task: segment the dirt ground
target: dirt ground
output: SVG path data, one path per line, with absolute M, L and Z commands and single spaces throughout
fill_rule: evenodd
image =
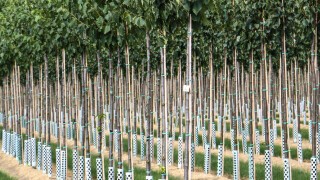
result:
M 39 171 L 29 166 L 26 166 L 22 164 L 19 165 L 18 161 L 16 159 L 11 156 L 6 154 L 1 151 L 0 154 L 0 170 L 10 175 L 11 176 L 16 178 L 20 180 L 49 180 L 49 178 L 47 175 L 42 173 L 42 171 Z

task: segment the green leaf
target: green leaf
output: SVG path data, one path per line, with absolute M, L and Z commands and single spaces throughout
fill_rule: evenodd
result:
M 188 1 L 186 0 L 185 0 L 182 5 L 183 5 L 183 7 L 186 11 L 190 11 L 190 5 Z
M 41 17 L 38 15 L 36 15 L 35 18 L 35 22 L 39 22 L 38 21 Z
M 138 27 L 142 27 L 146 25 L 146 23 L 144 19 L 140 17 L 136 17 L 138 18 L 135 18 L 134 22 Z
M 123 18 L 126 22 L 130 23 L 132 20 L 132 18 L 129 12 L 127 11 L 126 11 L 123 16 Z
M 109 33 L 111 29 L 109 25 L 106 25 L 104 29 L 104 34 L 108 33 L 108 31 Z
M 96 23 L 100 30 L 101 29 L 102 29 L 103 22 L 103 18 L 100 16 L 96 21 Z
M 198 0 L 198 1 L 195 2 L 192 9 L 193 13 L 196 15 L 201 11 L 202 7 L 202 2 Z

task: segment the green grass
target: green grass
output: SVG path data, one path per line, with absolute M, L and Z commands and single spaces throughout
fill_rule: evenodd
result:
M 97 173 L 96 166 L 96 160 L 99 156 L 97 154 L 91 153 L 91 168 L 92 178 L 96 178 Z M 146 175 L 146 170 L 143 168 L 138 167 L 134 167 L 134 175 L 136 179 L 145 179 Z M 72 149 L 68 147 L 67 152 L 67 162 L 68 170 L 72 170 Z M 51 143 L 52 155 L 52 163 L 55 164 L 56 160 L 56 155 L 55 151 L 57 147 L 57 143 Z M 104 159 L 105 171 L 105 177 L 108 177 L 108 170 L 109 159 L 105 157 Z M 161 172 L 159 171 L 152 171 L 153 178 L 156 179 L 161 179 Z M 0 180 L 12 180 L 14 179 L 1 172 L 0 173 Z M 127 152 L 128 146 L 128 141 L 127 139 L 123 139 L 123 145 L 124 152 Z M 123 168 L 125 173 L 126 172 L 128 171 L 128 167 L 127 163 L 123 163 Z M 176 180 L 180 179 L 169 174 L 169 179 L 172 180 Z M 106 136 L 106 144 L 108 147 L 109 136 Z M 113 171 L 117 172 L 117 161 L 115 161 L 115 170 Z M 139 140 L 138 152 L 140 155 L 140 142 Z M 25 134 L 23 134 L 21 138 L 26 139 L 27 138 Z M 0 126 L 0 131 L 2 132 L 2 126 Z M 2 135 L 2 133 L 1 132 L 0 135 L 0 139 Z
M 311 159 L 312 155 L 312 150 L 310 149 L 304 148 L 303 151 L 303 158 L 308 160 Z M 277 157 L 282 157 L 281 150 L 281 146 L 279 145 L 274 145 L 274 156 Z M 293 147 L 290 148 L 291 152 L 291 158 L 295 160 L 297 160 L 297 148 Z M 231 150 L 231 143 L 230 139 L 226 138 L 225 139 L 225 147 L 226 149 Z M 260 143 L 260 154 L 264 154 L 264 153 L 266 149 L 265 143 Z M 243 152 L 242 143 L 242 141 L 238 141 L 239 145 L 239 151 L 242 152 Z M 221 143 L 221 138 L 216 138 L 217 145 Z M 203 136 L 199 135 L 199 143 L 201 140 L 201 145 L 202 143 L 202 137 Z M 249 144 L 249 141 L 247 141 L 247 144 Z
M 303 158 L 307 160 L 311 159 L 312 155 L 312 150 L 307 148 L 304 148 L 303 151 Z M 282 157 L 281 150 L 281 145 L 274 145 L 274 156 L 277 157 Z M 291 152 L 291 158 L 295 160 L 297 160 L 297 148 L 293 147 L 290 148 Z M 231 150 L 231 141 L 229 138 L 225 138 L 225 149 Z M 261 142 L 260 145 L 260 154 L 264 154 L 264 152 L 266 148 L 264 142 Z M 200 133 L 198 136 L 198 143 L 199 145 L 203 145 L 202 139 L 202 135 Z M 308 133 L 306 129 L 301 129 L 302 135 L 304 134 L 304 136 L 308 136 Z M 239 151 L 242 152 L 242 141 L 240 140 L 238 141 L 239 145 Z M 220 137 L 216 137 L 216 144 L 220 144 L 221 143 L 221 139 Z M 228 121 L 226 124 L 227 130 L 231 129 L 230 128 L 230 124 Z M 154 137 L 157 137 L 157 130 L 154 130 Z M 279 135 L 281 130 L 278 126 L 277 130 Z M 137 128 L 137 134 L 140 134 L 140 128 Z M 177 138 L 179 135 L 179 133 L 177 132 L 175 134 Z M 261 127 L 260 125 L 259 127 L 259 131 L 262 132 Z M 292 136 L 292 131 L 290 131 L 290 132 Z M 249 141 L 247 141 L 247 144 L 249 144 Z M 182 138 L 185 140 L 185 137 Z M 140 148 L 140 145 L 137 147 Z
M 16 178 L 12 177 L 9 175 L 1 171 L 0 172 L 0 180 L 16 180 Z
M 292 179 L 310 179 L 310 173 L 300 169 L 292 168 Z M 232 176 L 233 172 L 231 167 L 233 166 L 232 159 L 231 157 L 224 157 L 224 172 L 226 176 Z M 196 152 L 195 157 L 195 166 L 199 168 L 204 168 L 204 154 L 200 152 Z M 248 178 L 248 163 L 240 160 L 240 174 L 241 178 Z M 273 166 L 273 179 L 283 179 L 283 167 L 277 166 Z M 265 177 L 264 170 L 264 165 L 256 163 L 256 179 L 262 179 Z M 135 179 L 144 179 L 146 174 L 145 169 L 134 167 Z M 213 154 L 211 156 L 211 170 L 216 173 L 217 167 L 217 155 Z M 95 179 L 96 175 L 96 168 L 95 163 L 97 156 L 96 154 L 91 154 L 92 171 L 92 175 Z M 68 148 L 68 169 L 72 171 L 72 150 Z M 311 150 L 308 149 L 304 149 L 303 152 L 304 159 L 311 159 Z M 274 150 L 275 156 L 281 157 L 281 147 L 276 145 Z M 123 137 L 123 151 L 127 153 L 128 147 L 128 140 Z M 225 138 L 225 148 L 231 150 L 231 144 L 230 139 Z M 159 171 L 152 171 L 153 179 L 159 179 L 161 175 Z M 140 140 L 137 140 L 137 152 L 139 156 L 141 152 L 141 144 Z M 296 159 L 296 148 L 291 148 L 291 155 L 293 159 Z M 178 151 L 175 147 L 174 152 L 174 163 L 177 163 Z M 260 150 L 261 154 L 264 154 L 265 147 L 263 143 L 261 143 L 261 148 Z M 154 158 L 156 158 L 157 147 L 155 143 L 154 148 Z M 109 146 L 109 137 L 107 134 L 106 139 L 106 145 Z M 56 148 L 56 144 L 52 143 L 51 146 L 54 152 Z M 55 153 L 52 153 L 52 162 L 55 163 Z M 202 144 L 202 137 L 203 136 L 199 135 L 199 144 Z M 108 160 L 109 159 L 105 158 L 104 166 L 108 165 Z M 124 170 L 127 171 L 128 169 L 127 165 L 128 164 L 124 163 Z M 242 144 L 239 140 L 240 151 L 242 151 Z M 178 179 L 180 178 L 169 176 L 169 179 Z M 221 143 L 221 139 L 217 138 L 217 144 Z M 141 129 L 137 128 L 138 135 Z M 107 171 L 105 171 L 105 175 L 107 178 Z M 320 173 L 318 173 L 318 178 L 320 178 Z M 156 138 L 156 129 L 154 133 Z M 0 125 L 0 129 L 2 132 L 2 128 Z M 176 133 L 176 137 L 179 135 Z M 117 162 L 114 163 L 117 164 Z M 107 167 L 104 168 L 107 169 Z
M 95 178 L 96 178 L 97 173 L 96 166 L 96 160 L 98 157 L 98 155 L 93 153 L 91 153 L 91 169 L 92 177 Z M 146 175 L 146 172 L 144 168 L 134 167 L 134 175 L 136 179 L 145 179 Z M 72 170 L 72 149 L 70 148 L 69 147 L 67 152 L 68 162 L 68 169 L 71 170 Z M 108 173 L 107 168 L 108 168 L 109 160 L 108 158 L 104 158 L 105 172 L 105 177 L 108 177 Z M 161 172 L 159 171 L 152 171 L 153 178 L 156 179 L 161 179 Z M 123 168 L 125 173 L 126 172 L 128 171 L 128 167 L 127 163 L 123 163 Z M 53 163 L 56 162 L 56 158 L 55 153 L 52 153 L 52 161 Z M 58 146 L 54 143 L 51 143 L 52 150 L 55 151 L 55 150 L 57 147 Z M 127 139 L 124 139 L 124 143 L 122 144 L 126 144 L 123 148 L 125 149 L 123 150 L 127 149 Z M 169 175 L 169 179 L 171 180 L 180 179 Z M 115 172 L 117 172 L 117 166 L 115 166 Z M 115 161 L 115 164 L 117 164 L 117 161 Z M 108 140 L 108 139 L 109 138 L 105 139 Z
M 302 129 L 301 127 L 300 132 L 303 140 L 308 140 L 309 138 L 309 136 L 308 129 Z M 289 137 L 292 138 L 293 138 L 293 128 L 291 127 L 287 128 L 289 129 Z M 229 133 L 230 131 L 230 122 L 226 122 L 226 129 Z M 277 131 L 278 137 L 281 133 L 281 127 L 277 127 Z M 258 127 L 260 134 L 262 131 L 262 127 L 260 124 Z M 209 127 L 209 123 L 206 123 L 206 129 L 210 128 Z M 217 121 L 214 122 L 217 124 Z
M 310 179 L 310 173 L 300 169 L 292 168 L 292 179 Z M 233 176 L 233 169 L 231 168 L 233 165 L 233 161 L 231 157 L 224 157 L 224 174 L 227 176 Z M 283 167 L 275 165 L 273 168 L 273 179 L 277 180 L 283 179 Z M 195 167 L 202 168 L 204 167 L 204 154 L 200 152 L 196 152 L 195 157 Z M 248 162 L 240 161 L 240 178 L 248 178 Z M 265 175 L 265 169 L 263 164 L 256 163 L 256 179 L 264 179 Z M 215 174 L 217 169 L 217 162 L 218 156 L 212 153 L 211 158 L 211 169 Z M 311 152 L 308 150 L 304 150 L 303 153 L 305 159 L 311 159 Z M 279 157 L 281 157 L 281 147 L 276 145 L 274 153 Z M 225 139 L 225 148 L 231 150 L 231 144 L 230 139 Z M 174 163 L 177 163 L 178 155 L 178 151 L 175 147 L 174 152 Z M 128 140 L 123 138 L 124 151 L 127 152 L 127 144 Z M 137 153 L 140 154 L 140 147 L 141 143 L 140 140 L 137 140 Z M 291 152 L 292 156 L 296 158 L 296 152 L 294 152 L 295 148 L 291 148 Z M 264 144 L 261 144 L 261 154 L 264 154 L 265 147 Z M 157 147 L 154 144 L 154 158 L 156 158 Z M 199 134 L 199 144 L 202 143 L 202 138 Z M 217 144 L 221 143 L 221 138 L 217 138 Z M 106 140 L 110 139 L 106 135 Z M 242 144 L 240 144 L 241 150 L 242 152 Z M 318 178 L 320 178 L 320 173 L 318 173 Z

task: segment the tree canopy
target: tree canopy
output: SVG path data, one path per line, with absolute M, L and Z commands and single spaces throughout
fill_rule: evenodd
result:
M 121 65 L 125 70 L 124 47 L 126 42 L 130 48 L 130 59 L 136 70 L 147 67 L 142 65 L 146 62 L 146 52 L 145 35 L 147 30 L 150 34 L 151 52 L 151 69 L 157 69 L 160 64 L 160 47 L 166 45 L 168 63 L 174 63 L 174 67 L 177 68 L 180 60 L 185 70 L 187 26 L 189 13 L 193 16 L 193 57 L 199 66 L 203 67 L 206 72 L 208 69 L 210 46 L 214 55 L 213 63 L 218 71 L 223 65 L 223 54 L 227 52 L 228 62 L 232 64 L 232 52 L 235 47 L 238 52 L 238 61 L 248 67 L 250 51 L 254 52 L 254 61 L 258 69 L 261 58 L 260 47 L 261 41 L 265 41 L 267 46 L 267 56 L 272 58 L 275 71 L 279 66 L 279 58 L 281 54 L 281 42 L 280 38 L 281 30 L 280 18 L 284 16 L 286 20 L 286 25 L 288 64 L 294 60 L 298 60 L 300 67 L 304 67 L 310 55 L 310 50 L 312 42 L 312 30 L 313 14 L 319 10 L 314 8 L 313 2 L 305 0 L 292 0 L 286 1 L 284 11 L 281 7 L 281 1 L 265 0 L 248 0 L 244 1 L 234 0 L 117 0 L 110 1 L 56 0 L 33 0 L 29 1 L 13 0 L 0 2 L 0 78 L 5 77 L 10 71 L 15 61 L 21 67 L 22 77 L 32 63 L 34 68 L 38 68 L 46 55 L 49 60 L 49 77 L 54 80 L 55 59 L 60 56 L 62 47 L 66 50 L 67 62 L 67 71 L 71 69 L 71 61 L 76 60 L 78 68 L 80 68 L 80 56 L 83 51 L 87 51 L 89 56 L 88 61 L 90 75 L 97 73 L 96 51 L 101 51 L 103 67 L 108 67 L 107 59 L 117 62 L 117 51 L 120 50 Z M 264 24 L 264 31 L 260 29 Z M 102 68 L 105 73 L 107 68 Z

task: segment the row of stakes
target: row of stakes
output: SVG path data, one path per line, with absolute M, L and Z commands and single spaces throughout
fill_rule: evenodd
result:
M 28 165 L 41 170 L 50 177 L 52 176 L 52 152 L 50 144 L 42 144 L 42 142 L 36 142 L 36 138 L 29 137 L 23 143 L 24 147 L 21 146 L 22 136 L 14 132 L 7 132 L 3 129 L 2 134 L 2 150 L 3 152 L 16 158 L 22 164 L 22 148 L 24 149 L 23 156 L 23 161 L 24 165 Z M 237 124 L 242 131 L 238 132 L 242 135 L 243 154 L 248 154 L 249 174 L 249 179 L 255 179 L 254 153 L 260 155 L 260 133 L 258 129 L 255 130 L 255 145 L 247 145 L 248 127 L 249 121 L 246 117 L 244 125 L 246 127 L 241 127 L 240 119 L 236 119 Z M 79 156 L 76 148 L 74 148 L 72 153 L 73 175 L 73 179 L 92 179 L 91 174 L 91 159 L 83 156 Z M 207 131 L 204 125 L 202 127 L 202 141 L 204 145 L 204 173 L 209 173 L 210 165 L 209 161 L 211 148 L 217 148 L 216 141 L 216 126 L 214 122 L 212 124 L 212 143 L 206 142 Z M 272 121 L 274 129 L 270 131 L 270 150 L 265 150 L 265 179 L 272 179 L 272 167 L 271 158 L 274 154 L 274 142 L 277 137 L 277 122 L 274 120 Z M 67 175 L 67 156 L 66 149 L 61 149 L 58 147 L 55 152 L 56 154 L 56 173 L 57 179 L 66 179 Z M 289 118 L 289 123 L 293 125 L 293 132 L 294 142 L 298 144 L 298 161 L 303 163 L 302 148 L 302 137 L 297 130 L 297 120 Z M 311 157 L 311 179 L 317 179 L 317 167 L 320 157 L 320 124 L 317 134 L 317 157 Z M 200 145 L 198 136 L 201 123 L 198 117 L 198 126 L 195 127 L 195 141 L 191 145 L 191 169 L 194 170 L 195 164 L 195 147 Z M 239 154 L 238 150 L 232 150 L 233 162 L 233 179 L 240 179 Z M 218 147 L 218 157 L 217 176 L 223 176 L 223 159 L 224 147 L 220 144 Z M 168 138 L 168 165 L 173 165 L 174 151 L 173 143 L 175 140 L 175 132 L 172 137 Z M 178 168 L 183 168 L 183 139 L 181 135 L 178 138 Z M 97 175 L 97 179 L 102 180 L 104 177 L 103 163 L 101 158 L 96 158 Z M 291 170 L 289 160 L 282 155 L 284 164 L 284 179 L 291 179 Z M 143 134 L 140 134 L 141 142 L 141 159 L 144 160 L 145 148 L 145 138 Z M 133 156 L 137 157 L 137 134 L 133 134 Z M 51 122 L 49 124 L 54 136 L 57 137 L 57 122 Z M 70 121 L 67 126 L 67 138 L 72 140 L 72 134 L 73 130 Z M 114 180 L 114 167 L 108 167 L 108 180 Z M 123 169 L 117 169 L 117 180 L 124 180 L 124 173 Z M 162 148 L 157 148 L 157 164 L 161 165 Z M 97 133 L 93 127 L 91 131 L 93 145 L 96 146 Z M 306 114 L 304 108 L 304 102 L 301 102 L 300 111 L 304 117 L 304 124 L 306 124 Z M 233 136 L 234 130 L 231 128 L 231 147 L 238 146 Z M 126 172 L 126 180 L 134 179 L 133 172 Z M 218 124 L 217 131 L 222 131 L 221 126 L 222 116 L 218 116 Z M 153 138 L 151 135 L 150 148 L 151 159 L 153 156 Z M 118 148 L 117 140 L 119 137 L 119 133 L 115 132 L 115 152 Z M 310 144 L 312 139 L 311 124 L 309 120 L 309 138 Z M 161 147 L 162 140 L 158 137 L 157 142 L 157 147 Z M 284 148 L 284 141 L 282 132 L 281 131 L 282 143 L 282 153 Z M 26 127 L 27 122 L 22 117 L 22 126 Z M 39 122 L 36 120 L 35 130 L 39 130 Z M 263 136 L 265 134 L 264 127 L 264 123 L 262 123 L 262 128 Z M 261 111 L 258 106 L 257 114 L 261 116 Z M 104 122 L 103 133 L 106 126 L 109 122 Z M 145 178 L 149 180 L 153 179 L 151 175 Z M 106 147 L 105 141 L 103 136 L 103 147 Z M 3 115 L 1 113 L 0 120 L 2 124 Z M 248 108 L 246 108 L 246 114 L 248 118 Z M 226 124 L 224 124 L 224 132 L 226 132 Z M 82 136 L 82 132 L 80 128 L 80 137 Z M 36 146 L 38 150 L 36 155 Z

